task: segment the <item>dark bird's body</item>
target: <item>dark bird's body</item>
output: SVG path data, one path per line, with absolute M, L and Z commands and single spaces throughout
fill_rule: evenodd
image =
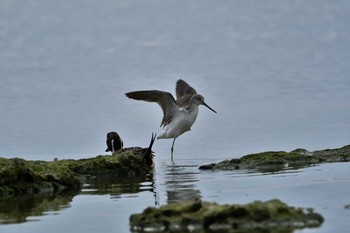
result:
M 152 167 L 154 162 L 153 161 L 154 155 L 152 149 L 156 136 L 156 134 L 152 134 L 152 137 L 149 146 L 146 148 L 138 147 L 134 147 L 122 148 L 123 146 L 123 142 L 122 140 L 116 132 L 111 132 L 107 133 L 107 138 L 106 142 L 107 146 L 106 152 L 111 151 L 115 155 L 117 155 L 126 152 L 130 152 L 136 155 L 140 156 L 144 158 L 147 165 L 147 166 Z M 114 151 L 109 149 L 112 148 L 114 149 L 116 148 L 118 149 Z

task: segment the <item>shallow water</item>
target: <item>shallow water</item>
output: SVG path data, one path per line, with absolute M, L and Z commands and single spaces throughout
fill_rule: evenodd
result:
M 95 231 L 116 232 L 120 227 L 127 233 L 129 213 L 139 212 L 147 206 L 180 201 L 197 197 L 222 203 L 243 203 L 257 199 L 264 200 L 278 198 L 292 205 L 314 208 L 327 219 L 320 229 L 302 231 L 307 232 L 345 231 L 350 225 L 344 219 L 349 218 L 349 210 L 344 209 L 349 191 L 348 164 L 328 164 L 296 170 L 287 170 L 275 174 L 243 171 L 225 172 L 198 171 L 197 166 L 250 153 L 271 150 L 289 151 L 299 147 L 311 150 L 340 147 L 350 143 L 350 89 L 349 68 L 350 52 L 349 1 L 341 0 L 334 1 L 320 0 L 300 1 L 259 0 L 243 1 L 103 1 L 85 0 L 69 1 L 39 0 L 1 0 L 0 5 L 0 156 L 47 160 L 90 157 L 105 153 L 105 133 L 116 130 L 123 138 L 125 146 L 147 146 L 153 132 L 160 132 L 161 110 L 158 105 L 130 100 L 123 96 L 125 92 L 144 89 L 159 89 L 174 93 L 175 81 L 180 78 L 186 80 L 200 93 L 204 95 L 208 104 L 219 113 L 215 114 L 203 107 L 191 131 L 178 138 L 175 145 L 175 166 L 170 161 L 171 140 L 159 140 L 155 142 L 156 162 L 155 175 L 139 180 L 115 180 L 110 183 L 87 186 L 79 193 L 56 198 L 14 200 L 13 204 L 1 206 L 8 211 L 18 211 L 18 224 L 0 225 L 0 232 Z
M 199 171 L 198 166 L 198 161 L 184 160 L 173 164 L 166 161 L 158 162 L 154 174 L 141 179 L 128 180 L 118 179 L 103 179 L 98 182 L 96 181 L 87 186 L 79 193 L 43 199 L 37 197 L 36 202 L 29 200 L 20 207 L 13 208 L 20 205 L 16 199 L 16 204 L 7 202 L 1 204 L 1 214 L 12 213 L 18 208 L 18 224 L 0 225 L 1 232 L 57 232 L 68 231 L 75 232 L 79 231 L 92 232 L 99 230 L 106 232 L 129 232 L 128 219 L 131 214 L 140 212 L 148 206 L 157 206 L 168 203 L 173 203 L 200 198 L 207 201 L 213 201 L 221 203 L 246 203 L 256 200 L 266 200 L 278 198 L 293 206 L 312 208 L 326 219 L 321 228 L 303 230 L 303 232 L 329 232 L 333 231 L 346 232 L 349 226 L 348 220 L 350 216 L 350 211 L 344 207 L 350 203 L 348 196 L 350 184 L 350 172 L 348 163 L 340 163 L 324 164 L 298 169 L 287 168 L 279 172 L 239 171 Z M 4 209 L 13 210 L 7 213 Z

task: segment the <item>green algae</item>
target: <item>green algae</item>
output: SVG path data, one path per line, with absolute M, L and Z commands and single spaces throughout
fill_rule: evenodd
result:
M 143 157 L 138 155 L 135 151 L 125 151 L 125 152 L 113 155 L 98 156 L 93 158 L 75 160 L 71 159 L 66 160 L 44 161 L 28 161 L 17 158 L 8 159 L 4 158 L 0 158 L 0 197 L 7 197 L 15 195 L 30 195 L 44 192 L 48 194 L 57 193 L 67 189 L 80 189 L 84 181 L 84 175 L 95 175 L 112 174 L 125 177 L 132 177 L 144 175 L 150 170 Z
M 278 151 L 270 151 L 246 155 L 238 159 L 225 160 L 221 162 L 204 165 L 200 166 L 200 169 L 206 170 L 207 169 L 221 169 L 225 170 L 246 169 L 278 170 L 282 169 L 286 167 L 292 167 L 296 168 L 308 166 L 315 164 L 327 162 L 346 162 L 350 161 L 350 145 L 341 148 L 321 150 L 312 152 L 299 148 L 290 152 Z
M 225 232 L 251 232 L 255 229 L 273 229 L 278 230 L 270 232 L 286 232 L 279 230 L 283 229 L 290 233 L 294 229 L 300 229 L 308 227 L 319 227 L 323 221 L 323 217 L 315 212 L 311 209 L 307 209 L 291 207 L 280 201 L 275 199 L 265 202 L 257 201 L 244 205 L 235 204 L 233 205 L 220 205 L 216 203 L 198 201 L 187 202 L 180 204 L 170 204 L 162 206 L 158 208 L 153 207 L 149 207 L 139 214 L 133 214 L 130 218 L 130 227 L 132 232 L 159 232 L 163 231 L 168 232 L 201 232 L 205 230 Z

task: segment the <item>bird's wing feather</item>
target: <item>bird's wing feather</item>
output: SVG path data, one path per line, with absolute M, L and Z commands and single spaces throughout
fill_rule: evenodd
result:
M 148 90 L 146 91 L 139 91 L 129 92 L 125 94 L 128 97 L 132 99 L 145 101 L 150 102 L 155 102 L 159 104 L 163 111 L 163 118 L 160 126 L 164 127 L 170 123 L 174 115 L 175 111 L 178 111 L 178 106 L 177 108 L 176 102 L 174 98 L 169 92 L 165 92 L 156 90 Z
M 176 104 L 180 107 L 187 107 L 190 101 L 190 99 L 193 95 L 197 94 L 196 90 L 183 80 L 181 79 L 179 79 L 176 84 L 176 95 L 177 99 L 176 100 Z

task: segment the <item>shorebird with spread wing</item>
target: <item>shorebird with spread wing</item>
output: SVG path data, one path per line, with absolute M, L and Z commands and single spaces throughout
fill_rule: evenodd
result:
M 164 132 L 157 137 L 157 139 L 166 139 L 173 138 L 173 141 L 171 149 L 171 158 L 173 161 L 173 156 L 174 144 L 177 137 L 190 130 L 192 126 L 196 120 L 198 113 L 198 105 L 204 105 L 212 111 L 216 113 L 216 111 L 207 105 L 204 100 L 204 97 L 196 92 L 196 90 L 187 83 L 181 79 L 176 82 L 176 101 L 171 93 L 157 90 L 134 91 L 126 93 L 126 96 L 132 99 L 145 101 L 150 102 L 155 102 L 159 104 L 163 111 L 163 118 L 160 126 L 165 128 Z

